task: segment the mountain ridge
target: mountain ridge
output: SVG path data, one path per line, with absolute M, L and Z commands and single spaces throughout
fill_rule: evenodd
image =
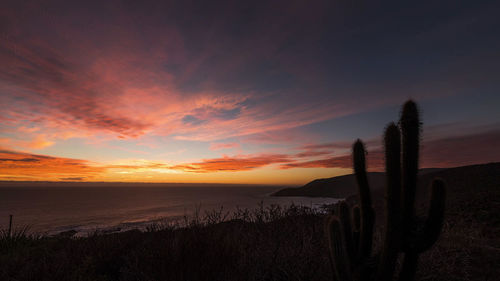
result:
M 316 197 L 329 197 L 342 199 L 345 198 L 349 198 L 357 194 L 357 186 L 354 174 L 349 174 L 328 178 L 316 179 L 308 183 L 301 187 L 295 188 L 284 188 L 272 194 L 271 196 L 285 196 Z M 466 170 L 474 170 L 482 167 L 486 170 L 489 167 L 500 167 L 500 162 L 495 162 L 491 163 L 487 163 L 455 167 L 445 168 L 425 168 L 419 170 L 419 180 L 420 184 L 427 184 L 433 177 L 441 177 L 446 181 L 449 176 L 444 171 L 451 171 L 452 175 L 457 169 L 467 172 Z M 385 172 L 367 172 L 371 190 L 376 193 L 382 191 L 385 184 Z

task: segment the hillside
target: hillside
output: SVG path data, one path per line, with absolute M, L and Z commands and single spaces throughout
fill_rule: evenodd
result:
M 323 179 L 314 180 L 303 186 L 298 188 L 286 188 L 278 191 L 271 196 L 295 196 L 318 197 L 346 198 L 356 194 L 357 190 L 355 176 L 352 174 L 347 175 Z M 382 189 L 385 183 L 384 173 L 380 172 L 370 172 L 368 175 L 372 191 L 374 191 Z M 444 170 L 439 168 L 427 168 L 420 170 L 420 176 L 431 174 Z
M 356 193 L 356 182 L 354 174 L 314 180 L 301 187 L 295 188 L 286 188 L 276 192 L 271 196 L 297 196 L 318 197 L 322 197 L 345 198 Z M 368 174 L 370 182 L 373 183 L 373 188 L 377 189 L 383 186 L 384 180 L 384 173 L 378 172 L 372 172 Z

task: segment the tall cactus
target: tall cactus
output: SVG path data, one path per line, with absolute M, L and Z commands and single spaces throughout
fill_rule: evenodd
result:
M 371 196 L 366 172 L 365 151 L 363 143 L 358 139 L 353 146 L 353 159 L 354 169 L 357 181 L 360 205 L 352 207 L 352 216 L 346 201 L 339 203 L 336 214 L 330 217 L 327 224 L 328 243 L 330 250 L 330 257 L 335 280 L 341 281 L 372 280 L 386 281 L 394 279 L 397 259 L 400 253 L 404 254 L 403 266 L 399 274 L 399 281 L 410 281 L 414 279 L 420 253 L 430 248 L 438 238 L 443 224 L 445 204 L 445 185 L 442 180 L 434 179 L 431 186 L 432 190 L 428 215 L 427 219 L 417 218 L 415 214 L 415 200 L 417 181 L 420 132 L 420 123 L 417 105 L 411 100 L 406 102 L 403 108 L 400 121 L 400 127 L 393 123 L 389 124 L 385 130 L 384 141 L 386 165 L 386 223 L 382 247 L 380 252 L 372 256 L 372 246 L 375 215 L 371 200 Z

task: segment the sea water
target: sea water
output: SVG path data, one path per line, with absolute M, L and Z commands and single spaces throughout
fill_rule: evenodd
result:
M 152 222 L 170 220 L 178 220 L 186 216 L 191 216 L 194 212 L 198 212 L 202 215 L 207 211 L 218 210 L 222 207 L 224 212 L 232 212 L 239 208 L 257 209 L 261 203 L 267 206 L 274 204 L 285 206 L 292 204 L 316 208 L 324 204 L 336 203 L 337 199 L 331 198 L 285 197 L 274 197 L 269 195 L 284 187 L 282 186 L 244 185 L 210 184 L 161 184 L 139 183 L 64 183 L 42 182 L 0 182 L 0 228 L 4 229 L 8 227 L 9 215 L 13 215 L 13 222 L 14 228 L 28 225 L 31 232 L 52 235 L 63 231 L 76 230 L 80 235 L 98 230 L 117 231 L 122 231 L 134 228 L 140 228 Z

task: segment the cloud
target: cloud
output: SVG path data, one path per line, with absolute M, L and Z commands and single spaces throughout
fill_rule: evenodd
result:
M 437 139 L 432 139 L 428 141 L 423 141 L 421 148 L 420 159 L 420 167 L 425 168 L 441 168 L 461 166 L 500 161 L 500 152 L 497 148 L 497 144 L 500 143 L 500 131 L 495 130 L 461 136 L 453 136 Z M 352 157 L 349 153 L 348 155 L 335 156 L 316 160 L 288 163 L 284 163 L 279 166 L 280 169 L 303 168 L 352 168 Z M 379 149 L 368 150 L 367 157 L 367 166 L 370 171 L 383 171 L 385 168 L 384 155 L 383 150 Z M 319 144 L 321 145 L 309 145 L 303 147 L 310 148 L 315 148 L 334 147 L 329 145 Z
M 303 168 L 346 168 L 348 169 L 353 167 L 351 155 L 344 155 L 340 156 L 336 156 L 317 160 L 281 164 L 279 167 L 280 169 Z M 367 166 L 369 170 L 374 171 L 378 171 L 383 170 L 384 164 L 384 157 L 382 151 L 372 151 L 367 153 Z
M 0 179 L 12 179 L 14 178 L 28 180 L 26 179 L 37 180 L 59 180 L 62 178 L 77 178 L 94 179 L 99 177 L 105 172 L 105 168 L 92 165 L 89 161 L 75 159 L 56 157 L 19 152 L 7 150 L 0 150 Z
M 333 153 L 333 151 L 317 150 L 310 150 L 302 152 L 301 152 L 294 155 L 295 157 L 302 158 L 314 157 L 327 155 Z
M 28 147 L 35 149 L 40 149 L 51 146 L 55 143 L 46 139 L 45 135 L 37 135 L 32 141 L 27 144 Z
M 332 143 L 312 144 L 306 145 L 299 147 L 302 149 L 310 150 L 321 149 L 348 149 L 352 147 L 352 142 L 330 142 Z
M 236 148 L 240 147 L 240 144 L 238 143 L 211 143 L 210 146 L 210 150 L 214 150 L 214 151 L 218 150 L 227 149 Z
M 40 135 L 35 135 L 30 141 L 7 138 L 0 138 L 0 144 L 6 146 L 22 148 L 41 149 L 54 145 L 55 143 L 54 141 L 48 140 L 45 134 L 38 134 Z M 25 136 L 23 137 L 27 138 L 30 136 Z
M 168 77 L 160 79 L 162 71 L 152 74 L 158 66 L 146 60 L 150 69 L 137 69 L 132 64 L 113 61 L 114 55 L 109 58 L 99 58 L 89 66 L 74 56 L 66 56 L 61 52 L 39 42 L 21 41 L 16 45 L 15 56 L 13 44 L 6 44 L 0 52 L 0 61 L 9 66 L 0 72 L 0 86 L 4 87 L 7 94 L 1 98 L 3 103 L 12 105 L 1 113 L 1 118 L 7 119 L 12 126 L 36 126 L 39 131 L 53 131 L 54 136 L 70 130 L 78 132 L 70 136 L 109 135 L 122 138 L 136 138 L 148 133 L 155 135 L 174 134 L 178 139 L 210 141 L 235 136 L 241 136 L 293 128 L 317 122 L 348 113 L 353 109 L 342 109 L 334 110 L 327 104 L 313 101 L 305 104 L 287 106 L 279 101 L 279 95 L 272 99 L 257 92 L 227 93 L 223 92 L 203 91 L 192 93 L 185 93 L 175 88 Z M 135 84 L 136 79 L 127 79 L 133 73 L 139 77 L 158 76 L 153 80 L 147 78 Z M 42 147 L 50 144 L 37 143 L 32 145 Z
M 299 147 L 301 149 L 307 150 L 328 149 L 351 149 L 353 144 L 353 141 L 336 141 L 338 142 L 334 142 L 315 144 L 310 144 Z M 366 147 L 376 147 L 382 145 L 382 142 L 378 139 L 369 139 L 362 142 L 364 143 Z
M 41 160 L 34 158 L 23 158 L 19 159 L 9 158 L 0 158 L 0 162 L 38 162 Z
M 293 161 L 288 155 L 280 154 L 264 154 L 260 155 L 242 155 L 230 157 L 231 156 L 225 156 L 221 158 L 208 159 L 204 159 L 200 162 L 196 162 L 192 163 L 173 166 L 172 169 L 178 169 L 187 172 L 201 173 L 216 172 L 232 172 L 252 170 L 276 163 L 285 163 Z
M 378 108 L 385 110 L 411 96 L 432 106 L 436 97 L 458 93 L 471 96 L 493 95 L 489 85 L 498 85 L 498 36 L 491 36 L 492 23 L 496 23 L 496 10 L 476 2 L 451 9 L 443 4 L 398 4 L 391 9 L 375 4 L 368 9 L 324 1 L 311 3 L 303 1 L 251 1 L 244 8 L 230 1 L 199 3 L 191 1 L 164 2 L 153 5 L 123 3 L 119 5 L 90 1 L 67 5 L 51 1 L 29 3 L 10 1 L 0 11 L 2 34 L 0 41 L 0 104 L 5 105 L 0 112 L 0 144 L 16 149 L 31 150 L 51 147 L 50 152 L 71 155 L 71 150 L 96 151 L 95 143 L 105 141 L 108 149 L 104 155 L 89 154 L 89 159 L 108 157 L 129 157 L 128 153 L 139 153 L 132 147 L 140 143 L 162 143 L 162 148 L 144 147 L 146 157 L 167 155 L 169 149 L 187 148 L 191 152 L 181 156 L 193 157 L 191 153 L 210 143 L 213 150 L 230 149 L 230 144 L 218 144 L 232 138 L 238 143 L 253 142 L 248 146 L 254 154 L 216 157 L 200 155 L 196 158 L 169 157 L 182 164 L 176 168 L 164 163 L 140 163 L 126 166 L 98 165 L 103 171 L 140 172 L 155 169 L 159 171 L 189 171 L 248 170 L 271 166 L 284 168 L 305 167 L 349 167 L 350 142 L 320 143 L 327 137 L 334 138 L 339 127 L 327 129 L 329 120 Z M 424 143 L 422 161 L 426 165 L 453 165 L 459 163 L 475 163 L 483 155 L 485 160 L 495 159 L 495 154 L 468 138 Z M 354 134 L 373 124 L 360 119 L 367 114 L 360 114 L 358 118 L 346 118 L 345 129 Z M 451 106 L 437 110 L 440 116 L 451 116 L 450 120 L 461 120 L 468 106 L 462 101 L 462 109 Z M 40 164 L 10 157 L 1 157 L 18 161 L 2 161 L 3 165 Z M 52 159 L 47 162 L 52 171 L 45 170 L 51 178 L 59 169 Z M 377 151 L 381 144 L 366 142 L 370 151 Z M 95 163 L 79 162 L 81 167 L 95 168 Z M 479 99 L 477 107 L 488 108 L 484 99 Z M 283 155 L 281 161 L 262 155 Z M 481 122 L 485 117 L 475 116 L 470 122 Z M 88 177 L 68 174 L 59 178 Z M 495 104 L 499 98 L 493 97 L 488 104 Z M 380 163 L 373 159 L 373 167 L 380 167 Z M 86 29 L 76 23 L 87 22 Z M 439 101 L 447 104 L 453 97 Z M 63 142 L 72 137 L 80 140 Z M 441 151 L 446 157 L 438 160 Z M 394 18 L 393 11 L 401 13 Z M 123 151 L 110 151 L 118 147 Z
M 70 62 L 59 53 L 40 43 L 22 41 L 18 44 L 6 44 L 0 48 L 0 60 L 5 64 L 11 66 L 0 71 L 0 80 L 5 84 L 10 85 L 6 101 L 14 106 L 7 110 L 6 115 L 18 115 L 23 119 L 35 116 L 38 121 L 55 123 L 59 126 L 78 126 L 82 129 L 111 131 L 117 134 L 129 137 L 136 137 L 142 134 L 151 125 L 144 121 L 131 118 L 116 110 L 116 99 L 113 103 L 114 95 L 123 91 L 121 87 L 102 78 L 93 70 L 74 62 Z M 33 146 L 43 146 L 44 144 L 38 143 Z
M 186 115 L 182 118 L 182 122 L 185 124 L 195 125 L 199 125 L 205 122 L 205 121 L 198 118 L 192 115 Z
M 428 142 L 423 142 L 421 162 L 423 167 L 441 167 L 460 166 L 500 161 L 500 149 L 497 148 L 500 141 L 500 130 L 490 130 L 492 131 L 481 132 L 473 134 L 458 136 L 451 136 L 444 138 L 432 140 Z
M 41 129 L 38 127 L 26 127 L 22 126 L 18 128 L 19 131 L 25 133 L 33 133 L 38 131 Z
M 310 168 L 341 168 L 348 169 L 352 168 L 352 157 L 350 153 L 342 155 L 335 155 L 328 157 L 322 157 L 331 153 L 330 151 L 316 150 L 307 150 L 297 153 L 279 154 L 275 153 L 251 154 L 219 157 L 175 165 L 159 161 L 141 160 L 131 160 L 108 164 L 94 163 L 84 160 L 50 156 L 19 152 L 4 149 L 0 151 L 0 179 L 7 180 L 65 180 L 86 181 L 112 179 L 113 175 L 121 174 L 120 180 L 127 180 L 127 175 L 139 173 L 155 174 L 180 173 L 204 173 L 249 171 L 278 164 L 274 168 L 281 169 Z M 496 148 L 496 144 L 500 142 L 500 131 L 494 130 L 463 136 L 452 136 L 445 138 L 424 141 L 422 145 L 420 167 L 424 168 L 433 167 L 450 167 L 500 161 L 500 154 Z M 370 171 L 383 171 L 385 166 L 383 150 L 379 149 L 372 149 L 367 152 L 367 166 Z M 321 144 L 315 145 L 311 144 L 308 148 L 323 147 Z M 310 158 L 304 162 L 304 158 Z
M 140 5 L 147 17 L 142 16 L 126 5 L 119 8 L 88 2 L 84 6 L 88 8 L 54 6 L 53 21 L 47 21 L 36 5 L 7 6 L 4 13 L 6 25 L 5 35 L 0 46 L 0 61 L 4 67 L 0 71 L 0 88 L 4 94 L 0 101 L 11 106 L 0 114 L 0 118 L 10 120 L 13 127 L 28 119 L 43 131 L 51 130 L 55 134 L 71 130 L 77 132 L 73 136 L 86 136 L 103 135 L 108 138 L 136 138 L 146 135 L 170 135 L 183 140 L 213 141 L 233 136 L 237 137 L 295 128 L 385 104 L 391 99 L 379 99 L 361 104 L 348 100 L 354 95 L 344 89 L 331 90 L 329 86 L 332 75 L 311 75 L 311 69 L 325 69 L 324 48 L 311 43 L 323 36 L 324 25 L 317 18 L 329 19 L 329 14 L 323 4 L 306 5 L 302 3 L 273 5 L 263 2 L 251 4 L 258 13 L 248 14 L 235 6 L 221 3 L 201 9 L 193 9 L 192 4 L 160 5 L 157 10 Z M 69 23 L 75 21 L 95 23 L 91 29 L 80 29 Z M 100 13 L 87 13 L 94 8 L 109 12 L 104 19 Z M 179 16 L 175 8 L 193 13 L 190 17 Z M 243 37 L 234 35 L 234 28 L 247 31 Z M 199 24 L 185 22 L 184 18 L 196 18 Z M 205 22 L 211 22 L 210 33 L 206 32 Z M 16 14 L 31 15 L 23 21 Z M 134 24 L 126 18 L 134 18 L 142 24 Z M 332 92 L 336 92 L 334 100 L 328 94 Z M 243 20 L 248 16 L 255 20 Z M 73 40 L 67 40 L 68 33 Z

